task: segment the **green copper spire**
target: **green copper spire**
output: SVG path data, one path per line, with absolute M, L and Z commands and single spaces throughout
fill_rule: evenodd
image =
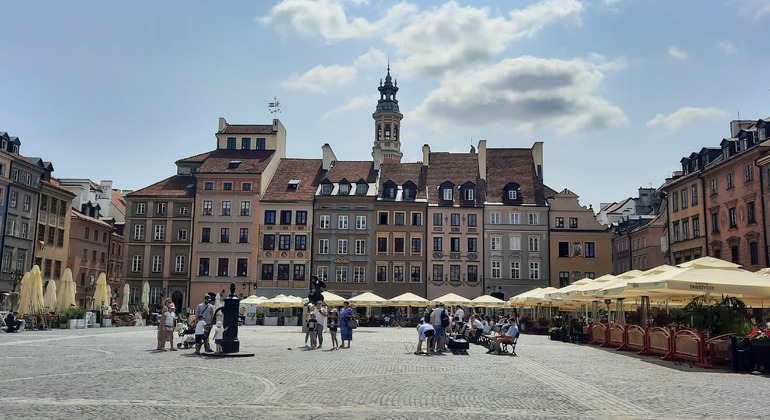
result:
M 390 74 L 389 63 L 387 67 L 387 72 L 384 85 L 380 80 L 379 92 L 381 96 L 377 104 L 376 113 L 385 112 L 400 113 L 397 100 L 396 99 L 396 94 L 398 90 L 397 81 L 393 81 Z

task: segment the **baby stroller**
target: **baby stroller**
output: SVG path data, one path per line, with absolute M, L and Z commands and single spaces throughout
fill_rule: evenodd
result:
M 186 324 L 182 322 L 178 322 L 175 330 L 179 336 L 184 338 L 177 344 L 177 348 L 181 349 L 182 348 L 187 349 L 191 348 L 195 346 L 195 315 L 190 315 Z

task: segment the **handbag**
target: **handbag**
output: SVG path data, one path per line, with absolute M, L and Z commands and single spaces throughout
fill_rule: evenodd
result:
M 346 324 L 349 329 L 356 329 L 358 326 L 358 321 L 352 318 L 350 319 L 348 319 Z

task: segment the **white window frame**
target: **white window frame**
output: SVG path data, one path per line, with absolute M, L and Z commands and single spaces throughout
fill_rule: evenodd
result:
M 490 250 L 493 251 L 502 251 L 502 237 L 499 235 L 491 235 L 490 238 Z
M 135 273 L 137 273 L 141 272 L 142 264 L 142 256 L 140 255 L 133 255 L 132 258 L 131 271 Z
M 540 248 L 539 244 L 540 242 L 540 238 L 536 236 L 529 236 L 528 239 L 528 248 L 530 252 L 539 252 Z
M 365 255 L 366 251 L 366 240 L 364 239 L 356 239 L 355 242 L 355 255 Z
M 318 266 L 316 272 L 316 274 L 319 279 L 320 280 L 324 282 L 328 282 L 329 268 L 328 266 Z
M 444 188 L 442 192 L 442 196 L 444 201 L 452 201 L 453 199 L 453 194 L 452 188 Z
M 512 251 L 520 251 L 521 249 L 521 237 L 517 235 L 514 235 L 509 237 L 509 243 L 511 252 Z
M 154 230 L 153 239 L 156 241 L 160 241 L 164 240 L 165 232 L 165 225 L 159 224 L 154 226 Z
M 175 272 L 178 273 L 184 273 L 185 271 L 185 256 L 183 255 L 177 255 L 175 261 Z
M 510 264 L 510 275 L 511 279 L 520 279 L 521 277 L 521 269 L 520 262 L 518 261 L 511 261 Z
M 511 212 L 509 215 L 510 224 L 520 224 L 520 213 L 518 212 Z
M 178 231 L 177 240 L 183 241 L 187 241 L 188 237 L 188 233 L 187 229 L 179 229 Z
M 347 215 L 339 215 L 338 218 L 338 229 L 348 229 L 349 223 L 349 219 Z
M 527 213 L 528 217 L 528 224 L 531 225 L 538 225 L 539 223 L 539 213 L 537 212 L 529 212 Z
M 348 267 L 346 266 L 337 266 L 335 272 L 335 281 L 338 283 L 347 283 L 348 281 Z
M 158 255 L 153 255 L 152 262 L 152 272 L 155 273 L 160 273 L 162 270 L 162 256 Z
M 539 262 L 532 261 L 530 262 L 529 263 L 529 278 L 534 280 L 535 279 L 539 279 L 540 277 L 540 273 Z
M 501 213 L 496 211 L 492 211 L 494 212 L 490 212 L 490 224 L 500 224 L 501 217 Z
M 319 239 L 319 254 L 325 255 L 329 254 L 329 239 Z
M 337 254 L 339 254 L 344 255 L 348 253 L 348 240 L 346 239 L 338 239 L 337 250 Z
M 491 277 L 494 279 L 499 279 L 502 277 L 501 274 L 501 261 L 497 260 L 490 261 L 491 265 Z
M 362 266 L 357 266 L 353 267 L 353 283 L 365 283 L 366 279 L 365 274 L 366 268 Z
M 322 229 L 329 229 L 330 225 L 330 215 L 320 215 L 319 220 L 319 228 Z
M 362 216 L 358 215 L 360 216 L 356 216 L 356 229 L 359 230 L 365 230 L 367 225 L 367 218 L 366 216 Z
M 164 202 L 161 202 L 157 203 L 157 214 L 164 215 L 166 214 L 167 205 L 168 204 Z

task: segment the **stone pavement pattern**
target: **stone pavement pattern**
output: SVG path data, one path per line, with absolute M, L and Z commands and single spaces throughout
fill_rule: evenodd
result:
M 304 336 L 298 327 L 255 327 L 240 327 L 241 350 L 255 353 L 255 357 L 218 359 L 195 357 L 192 349 L 175 352 L 154 352 L 156 330 L 151 327 L 127 327 L 0 334 L 0 418 L 120 419 L 125 418 L 212 418 L 216 417 L 282 419 L 436 419 L 513 418 L 720 418 L 770 418 L 770 377 L 695 368 L 688 363 L 663 362 L 656 358 L 589 346 L 550 341 L 546 336 L 521 335 L 516 357 L 487 355 L 482 347 L 472 345 L 469 355 L 416 356 L 405 349 L 404 342 L 416 343 L 415 329 L 360 328 L 355 331 L 352 349 L 328 350 L 331 341 L 326 334 L 323 350 L 302 350 Z

